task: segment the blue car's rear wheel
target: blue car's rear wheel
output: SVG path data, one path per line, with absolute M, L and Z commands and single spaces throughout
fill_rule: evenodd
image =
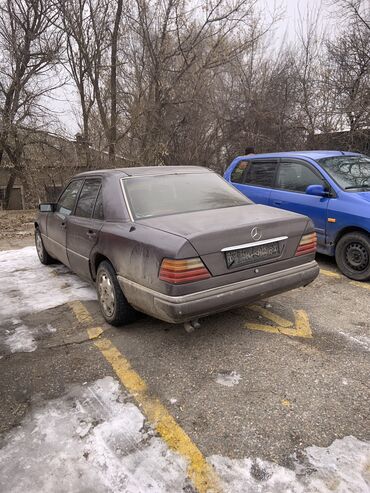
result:
M 337 264 L 341 271 L 349 278 L 359 281 L 365 281 L 370 280 L 370 236 L 360 232 L 352 232 L 344 235 L 339 241 L 336 247 L 336 258 Z

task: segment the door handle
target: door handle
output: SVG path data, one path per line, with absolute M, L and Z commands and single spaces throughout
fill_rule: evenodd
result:
M 274 200 L 273 203 L 273 205 L 281 205 L 282 203 L 282 201 Z
M 89 238 L 90 239 L 92 239 L 96 237 L 96 232 L 92 231 L 93 230 L 88 230 L 86 234 Z

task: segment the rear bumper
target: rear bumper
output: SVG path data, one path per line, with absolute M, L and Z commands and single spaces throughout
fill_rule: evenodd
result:
M 319 273 L 319 268 L 315 260 L 307 263 L 255 278 L 181 296 L 169 296 L 155 291 L 122 277 L 118 276 L 119 283 L 129 303 L 139 310 L 164 321 L 172 323 L 180 323 L 226 310 L 253 302 L 259 299 L 268 297 L 296 288 L 307 285 L 315 279 Z

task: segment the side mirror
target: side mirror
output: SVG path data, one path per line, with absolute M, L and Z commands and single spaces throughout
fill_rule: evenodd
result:
M 56 204 L 54 203 L 41 203 L 40 202 L 39 207 L 40 212 L 54 212 L 55 210 Z
M 316 184 L 318 185 L 309 185 L 306 189 L 305 193 L 309 195 L 317 196 L 322 197 L 326 197 L 330 194 L 328 192 L 323 185 L 322 185 Z

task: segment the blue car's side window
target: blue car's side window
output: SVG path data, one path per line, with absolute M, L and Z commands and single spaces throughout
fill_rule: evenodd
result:
M 303 163 L 297 162 L 281 162 L 279 168 L 277 176 L 276 188 L 278 189 L 296 192 L 304 193 L 309 185 L 322 185 L 327 188 L 325 180 Z
M 236 183 L 242 183 L 244 182 L 244 178 L 248 169 L 250 162 L 245 160 L 243 160 L 238 163 L 233 170 L 230 177 L 231 182 Z
M 245 184 L 267 188 L 272 188 L 274 187 L 277 162 L 275 161 L 270 161 L 254 160 L 245 176 L 244 182 Z
M 274 186 L 275 177 L 277 165 L 277 161 L 257 160 L 242 160 L 236 165 L 231 174 L 230 179 L 231 183 L 270 188 Z

